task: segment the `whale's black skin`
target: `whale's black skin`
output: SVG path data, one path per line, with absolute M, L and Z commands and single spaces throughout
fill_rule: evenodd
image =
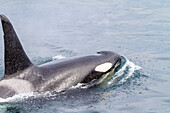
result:
M 0 98 L 7 98 L 16 94 L 21 93 L 33 92 L 54 91 L 59 91 L 70 87 L 78 84 L 79 83 L 88 83 L 95 79 L 99 79 L 102 75 L 108 73 L 113 68 L 114 68 L 117 63 L 121 61 L 121 56 L 113 52 L 107 51 L 102 51 L 97 53 L 97 54 L 86 56 L 81 57 L 63 61 L 54 61 L 38 66 L 33 65 L 25 53 L 12 25 L 8 19 L 4 15 L 0 15 L 4 34 L 4 42 L 5 54 L 4 58 L 5 70 L 5 74 L 3 78 L 0 82 Z M 104 72 L 96 71 L 96 67 L 105 63 L 111 63 L 112 67 L 108 69 L 108 70 Z

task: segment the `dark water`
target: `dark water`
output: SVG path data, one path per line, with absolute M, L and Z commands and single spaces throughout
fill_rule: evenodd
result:
M 0 0 L 0 13 L 5 15 L 10 19 L 14 26 L 27 54 L 36 65 L 51 61 L 54 56 L 67 58 L 81 55 L 92 54 L 102 50 L 108 50 L 116 52 L 124 56 L 136 65 L 140 66 L 142 70 L 131 71 L 135 66 L 131 64 L 127 64 L 132 68 L 123 70 L 124 74 L 116 84 L 107 85 L 105 84 L 101 86 L 88 88 L 76 88 L 60 93 L 48 94 L 52 96 L 45 96 L 41 95 L 37 98 L 32 97 L 21 101 L 17 98 L 7 103 L 8 105 L 1 103 L 0 109 L 2 109 L 0 112 L 24 112 L 49 113 L 53 112 L 58 113 L 74 113 L 78 112 L 83 113 L 114 113 L 112 112 L 121 113 L 170 113 L 170 30 L 170 1 L 166 0 L 107 0 L 86 0 L 82 1 L 78 0 L 47 0 L 49 1 L 41 0 L 5 0 L 7 1 Z M 3 54 L 0 54 L 0 70 L 1 78 L 3 75 Z M 3 53 L 2 27 L 0 29 L 0 53 Z

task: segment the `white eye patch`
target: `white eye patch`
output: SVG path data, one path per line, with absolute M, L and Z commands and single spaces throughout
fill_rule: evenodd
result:
M 100 72 L 107 72 L 110 68 L 111 70 L 112 65 L 113 67 L 112 63 L 108 62 L 101 64 L 96 67 L 95 70 L 95 71 Z

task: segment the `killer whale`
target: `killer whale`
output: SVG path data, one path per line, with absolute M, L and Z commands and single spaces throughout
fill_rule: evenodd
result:
M 38 92 L 51 91 L 59 91 L 70 87 L 78 84 L 79 83 L 90 83 L 90 82 L 95 80 L 100 82 L 101 79 L 105 74 L 110 72 L 110 71 L 118 66 L 121 60 L 121 56 L 119 54 L 109 51 L 105 51 L 97 52 L 97 54 L 75 58 L 69 60 L 59 61 L 54 61 L 37 66 L 34 65 L 30 60 L 26 54 L 13 27 L 11 23 L 7 17 L 3 15 L 0 15 L 3 30 L 4 36 L 4 61 L 5 71 L 4 76 L 0 82 L 0 98 L 7 98 L 20 93 Z

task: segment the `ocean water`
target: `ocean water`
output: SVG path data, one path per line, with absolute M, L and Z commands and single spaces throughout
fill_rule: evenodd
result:
M 0 14 L 6 15 L 11 21 L 17 33 L 28 56 L 35 65 L 39 65 L 54 60 L 66 59 L 72 57 L 93 54 L 98 51 L 107 50 L 116 52 L 122 55 L 123 60 L 120 67 L 116 70 L 115 77 L 100 86 L 94 87 L 75 86 L 66 91 L 55 93 L 48 92 L 41 94 L 24 94 L 20 95 L 0 101 L 0 112 L 9 113 L 60 113 L 142 113 L 170 113 L 170 29 L 170 1 L 166 0 L 84 0 L 30 0 L 29 1 L 23 0 L 0 0 Z M 2 79 L 4 70 L 3 61 L 3 36 L 2 27 L 0 27 L 0 76 Z

